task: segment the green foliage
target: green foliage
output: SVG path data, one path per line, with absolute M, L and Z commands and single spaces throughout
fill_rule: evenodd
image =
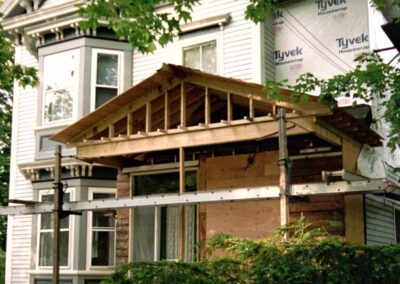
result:
M 23 87 L 25 87 L 29 85 L 34 86 L 39 82 L 36 73 L 36 69 L 32 68 L 28 68 L 14 63 L 14 48 L 11 42 L 4 36 L 4 31 L 0 25 L 0 205 L 4 205 L 4 201 L 8 195 L 9 167 L 10 157 L 12 106 L 12 93 L 15 80 Z M 0 216 L 0 248 L 5 249 L 6 229 L 6 216 Z
M 330 235 L 322 228 L 310 229 L 310 225 L 302 219 L 285 227 L 279 228 L 275 236 L 260 242 L 225 234 L 216 235 L 209 243 L 210 252 L 225 251 L 227 256 L 223 257 L 214 257 L 196 263 L 154 262 L 131 263 L 122 266 L 108 279 L 103 282 L 108 284 L 113 283 L 123 284 L 132 283 L 209 283 L 226 284 L 231 283 L 250 284 L 273 283 L 336 283 L 400 283 L 398 272 L 400 268 L 400 245 L 384 246 L 349 245 L 339 237 Z M 286 242 L 283 237 L 284 233 L 289 233 L 290 237 Z
M 157 11 L 158 6 L 165 5 L 165 1 L 161 0 L 148 0 L 144 1 L 130 0 L 116 0 L 112 1 L 104 0 L 91 0 L 90 2 L 80 7 L 80 14 L 88 19 L 83 25 L 84 29 L 97 29 L 99 20 L 104 20 L 108 21 L 108 26 L 114 30 L 119 38 L 129 42 L 142 53 L 154 52 L 157 44 L 164 46 L 168 43 L 173 41 L 173 37 L 180 31 L 180 23 L 185 22 L 191 19 L 191 10 L 198 0 L 179 0 L 171 1 L 174 13 Z
M 3 250 L 1 248 L 0 250 L 0 283 L 5 283 L 5 254 Z
M 273 99 L 277 99 L 278 88 L 288 88 L 293 90 L 293 101 L 301 101 L 308 98 L 303 94 L 315 91 L 321 93 L 317 100 L 329 102 L 332 107 L 336 106 L 336 98 L 343 96 L 351 95 L 355 99 L 362 99 L 368 102 L 377 97 L 384 101 L 381 107 L 385 108 L 384 118 L 391 126 L 391 131 L 389 135 L 389 146 L 394 149 L 400 140 L 400 69 L 388 64 L 383 63 L 382 59 L 376 53 L 365 53 L 355 59 L 356 65 L 355 69 L 344 74 L 340 74 L 328 79 L 320 79 L 309 73 L 301 75 L 292 87 L 282 82 L 272 84 L 268 81 L 265 89 L 268 95 Z

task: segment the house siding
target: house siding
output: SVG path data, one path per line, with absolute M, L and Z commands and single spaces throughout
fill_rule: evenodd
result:
M 274 32 L 273 19 L 272 15 L 268 15 L 264 24 L 264 42 L 265 64 L 265 80 L 274 80 L 275 78 L 275 74 L 274 53 L 275 45 L 274 36 Z
M 252 80 L 252 26 L 255 26 L 252 22 L 245 20 L 244 14 L 248 1 L 237 1 L 227 0 L 214 2 L 216 1 L 206 1 L 202 1 L 201 5 L 196 6 L 192 14 L 193 21 L 210 17 L 229 13 L 232 18 L 230 23 L 225 26 L 219 31 L 213 28 L 202 32 L 201 35 L 212 34 L 216 35 L 218 41 L 219 47 L 218 55 L 223 56 L 217 58 L 220 69 L 220 75 L 246 80 Z M 136 84 L 152 74 L 164 63 L 182 64 L 182 54 L 181 49 L 186 37 L 196 38 L 197 32 L 190 35 L 184 35 L 181 40 L 179 39 L 163 48 L 158 48 L 154 53 L 146 55 L 141 54 L 136 51 L 133 57 L 133 83 Z
M 370 195 L 365 195 L 366 226 L 366 244 L 376 244 L 381 245 L 392 244 L 396 242 L 396 236 L 394 220 L 394 209 L 391 202 L 386 201 L 382 198 L 376 196 Z
M 37 89 L 28 88 L 24 89 L 16 86 L 14 93 L 14 101 L 15 111 L 13 115 L 13 129 L 12 136 L 13 146 L 11 160 L 10 189 L 9 194 L 10 198 L 26 200 L 32 200 L 33 196 L 31 183 L 25 179 L 18 169 L 18 164 L 32 161 L 34 158 L 35 142 L 33 129 L 35 128 L 36 116 Z M 13 219 L 10 223 L 12 224 L 8 234 L 12 234 L 12 239 L 8 237 L 7 252 L 7 256 L 8 263 L 6 279 L 8 283 L 27 283 L 29 276 L 29 272 L 31 260 L 31 230 L 26 229 L 32 227 L 32 215 L 9 217 Z M 25 47 L 21 46 L 16 48 L 15 57 L 15 61 L 24 65 L 38 68 L 37 59 L 28 52 Z

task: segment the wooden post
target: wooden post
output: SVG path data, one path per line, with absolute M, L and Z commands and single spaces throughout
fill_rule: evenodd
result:
M 254 106 L 254 100 L 252 96 L 250 96 L 249 99 L 249 117 L 250 119 L 254 119 L 255 115 Z
M 185 208 L 182 204 L 179 207 L 180 215 L 179 213 L 180 218 L 179 222 L 180 226 L 179 235 L 179 257 L 180 261 L 184 261 L 185 259 Z M 184 164 L 185 160 L 185 152 L 183 147 L 182 146 L 179 150 L 179 192 L 184 194 L 185 190 L 185 168 Z
M 227 121 L 230 122 L 232 121 L 232 94 L 228 92 L 227 95 Z
M 205 124 L 208 125 L 210 124 L 210 112 L 211 114 L 210 105 L 210 98 L 209 91 L 208 87 L 205 87 Z
M 129 113 L 127 116 L 127 136 L 128 136 L 132 135 L 133 123 L 132 119 L 133 117 L 132 113 Z
M 168 92 L 165 93 L 164 106 L 164 129 L 167 131 L 169 128 L 169 96 Z
M 286 120 L 286 114 L 285 109 L 280 108 L 278 109 L 279 129 L 279 159 L 280 177 L 279 181 L 280 191 L 280 212 L 281 226 L 287 225 L 289 220 L 288 197 L 289 190 L 288 177 L 287 161 L 288 157 L 287 143 Z M 284 236 L 285 240 L 289 239 L 287 232 Z
M 53 233 L 54 237 L 53 242 L 53 283 L 59 283 L 59 277 L 60 255 L 60 212 L 62 204 L 62 196 L 61 173 L 61 146 L 56 144 L 55 151 L 55 160 L 54 183 L 54 201 L 53 224 Z
M 145 128 L 145 132 L 147 133 L 151 132 L 151 122 L 152 124 L 151 117 L 151 102 L 147 102 L 146 105 L 146 115 Z
M 182 82 L 181 85 L 181 110 L 180 123 L 181 127 L 186 127 L 186 98 L 184 82 Z

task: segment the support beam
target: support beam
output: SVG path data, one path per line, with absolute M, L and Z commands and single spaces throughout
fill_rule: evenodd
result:
M 251 120 L 254 119 L 255 115 L 254 105 L 254 101 L 253 96 L 250 96 L 249 99 L 249 117 Z
M 151 110 L 151 102 L 147 102 L 146 105 L 146 115 L 145 120 L 146 118 L 145 123 L 145 132 L 147 133 L 151 132 L 151 122 L 152 124 L 151 115 L 152 111 Z
M 289 192 L 288 171 L 288 153 L 287 144 L 286 113 L 285 109 L 280 108 L 278 109 L 279 129 L 279 160 L 280 176 L 279 180 L 280 194 L 280 212 L 281 226 L 286 226 L 289 222 L 289 215 L 288 196 Z M 286 241 L 288 238 L 288 233 L 284 233 L 284 237 Z
M 54 183 L 54 201 L 53 224 L 53 283 L 59 283 L 60 256 L 60 212 L 62 208 L 62 196 L 61 173 L 61 146 L 56 144 L 55 153 L 55 160 Z
M 251 140 L 275 136 L 278 130 L 278 122 L 270 118 L 259 121 L 255 120 L 254 122 L 242 121 L 239 122 L 233 121 L 231 125 L 219 124 L 214 127 L 205 128 L 196 126 L 191 130 L 179 130 L 170 131 L 166 134 L 157 132 L 151 133 L 147 136 L 134 135 L 126 139 L 116 138 L 111 141 L 96 141 L 92 143 L 83 143 L 78 145 L 77 150 L 77 156 L 82 159 L 89 158 L 97 158 L 100 152 L 102 157 L 123 155 L 155 151 L 174 149 L 178 147 L 192 147 Z M 291 121 L 297 124 L 288 130 L 288 135 L 294 135 L 305 134 L 313 132 L 313 117 L 292 118 Z

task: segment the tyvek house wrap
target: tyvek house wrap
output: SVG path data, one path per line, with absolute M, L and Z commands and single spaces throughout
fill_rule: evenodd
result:
M 302 1 L 295 1 L 281 6 L 274 14 L 275 49 L 274 53 L 276 80 L 288 80 L 290 84 L 295 82 L 299 75 L 309 72 L 320 78 L 328 78 L 334 75 L 347 72 L 355 66 L 354 59 L 363 52 L 368 52 L 370 47 L 369 41 L 368 18 L 368 1 L 364 0 L 306 0 Z M 341 98 L 338 104 L 351 104 L 350 98 Z

